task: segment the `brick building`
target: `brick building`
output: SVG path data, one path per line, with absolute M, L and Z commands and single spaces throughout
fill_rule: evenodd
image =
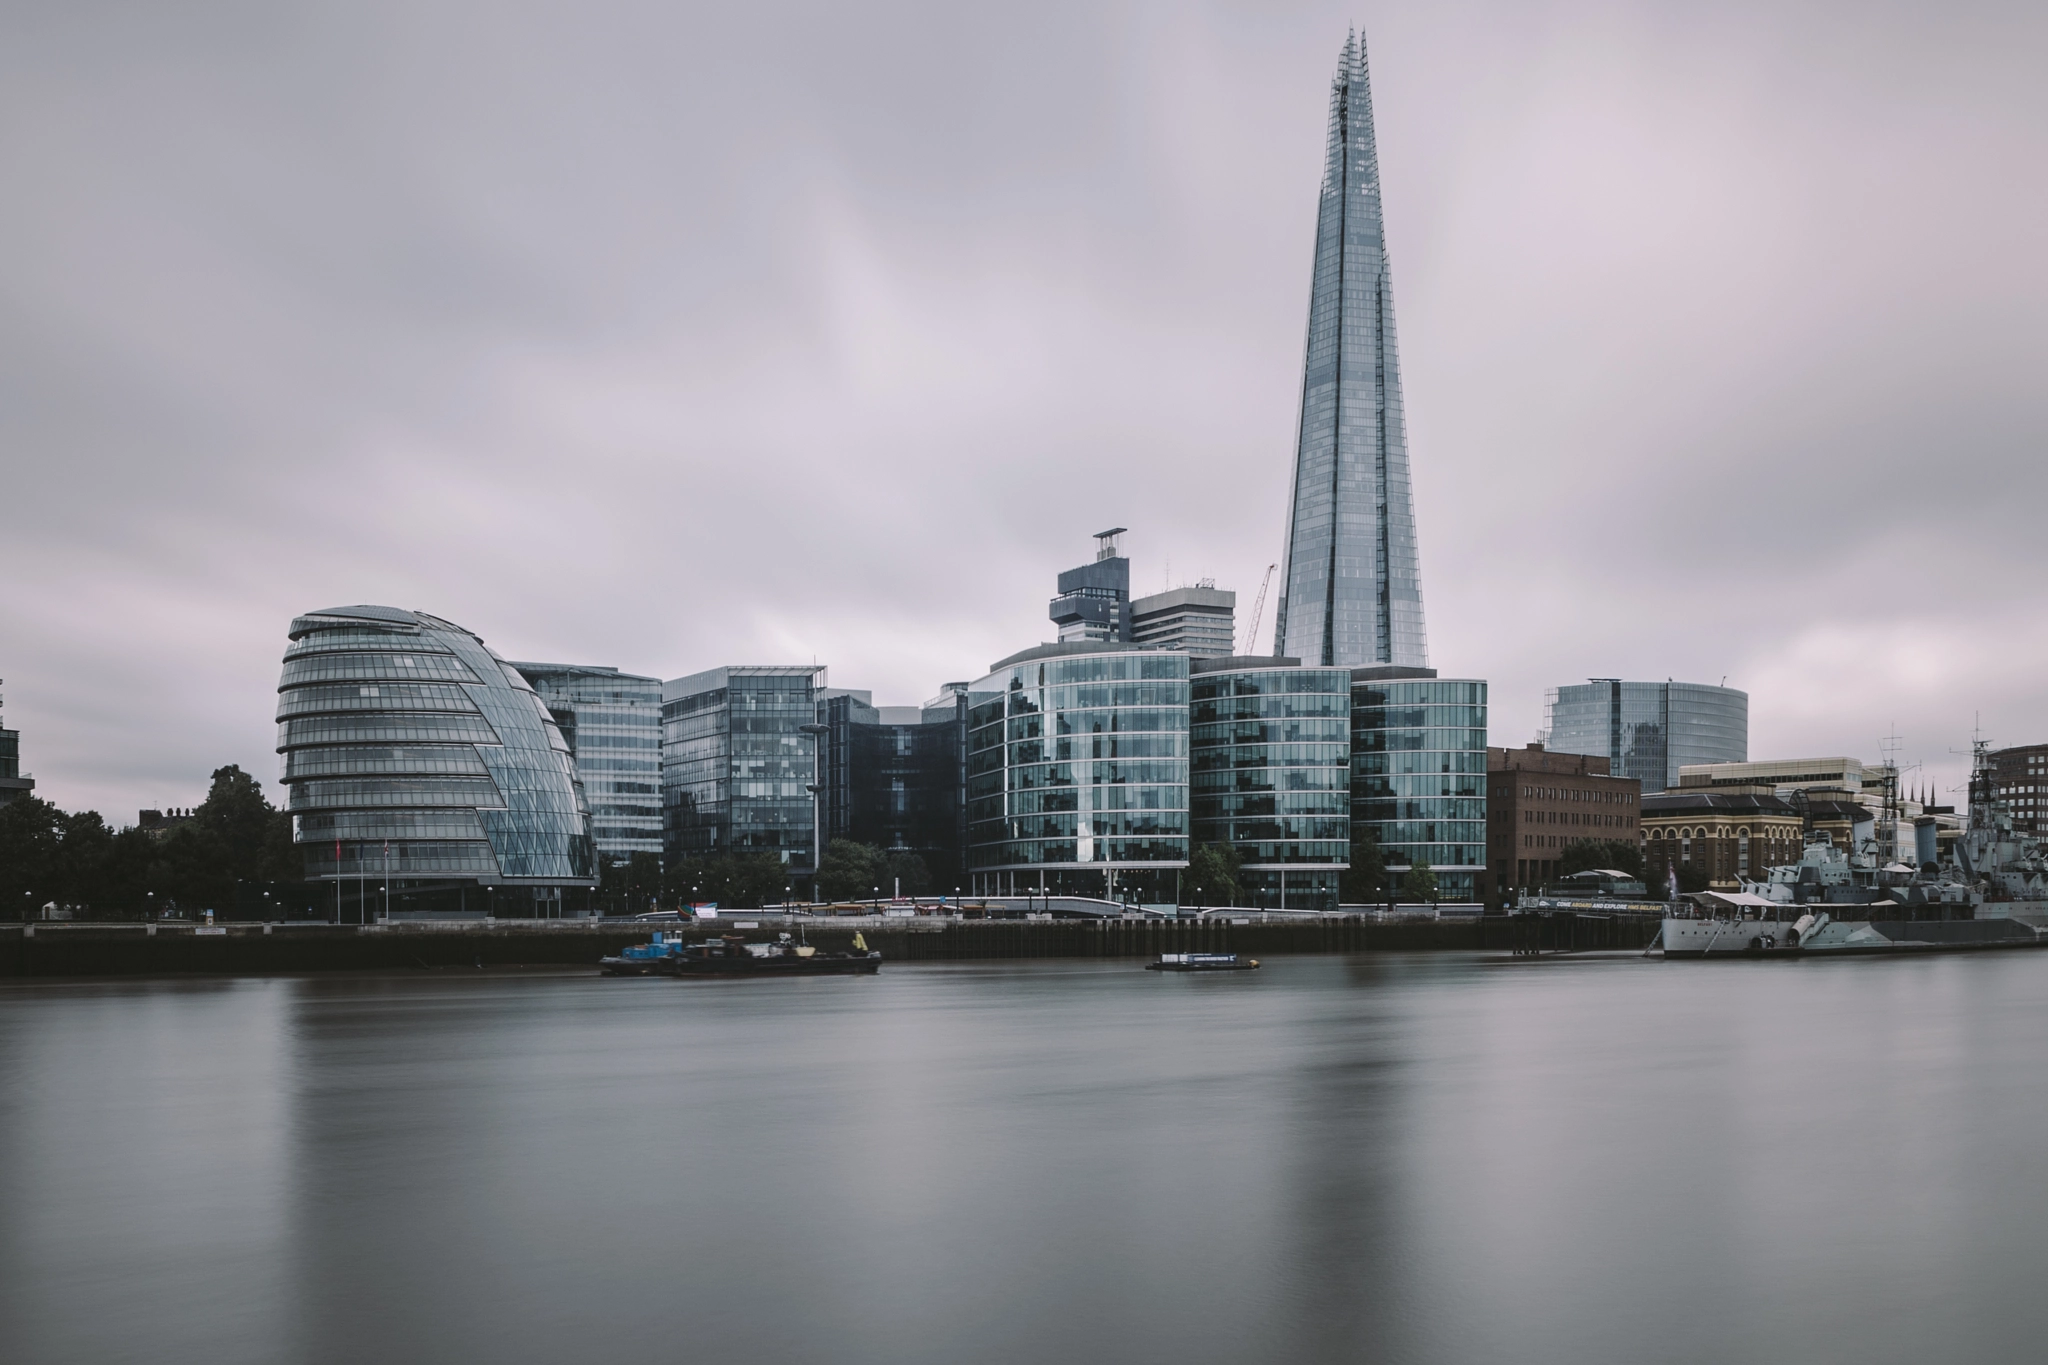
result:
M 1791 803 L 1771 794 L 1733 794 L 1723 791 L 1683 788 L 1643 798 L 1641 813 L 1645 882 L 1654 895 L 1663 891 L 1670 867 L 1693 867 L 1706 875 L 1711 890 L 1735 890 L 1741 877 L 1759 877 L 1767 867 L 1798 861 L 1804 834 L 1801 812 Z
M 1546 751 L 1539 743 L 1519 749 L 1488 748 L 1488 874 L 1493 892 L 1537 886 L 1558 874 L 1558 861 L 1565 846 L 1578 841 L 1639 841 L 1640 782 L 1635 778 L 1611 776 L 1607 757 Z

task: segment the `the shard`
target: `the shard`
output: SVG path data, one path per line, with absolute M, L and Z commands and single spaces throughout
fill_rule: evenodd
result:
M 1324 666 L 1428 665 L 1389 272 L 1364 43 L 1355 36 L 1346 40 L 1332 89 L 1326 163 L 1321 192 L 1288 536 L 1276 627 L 1276 652 Z

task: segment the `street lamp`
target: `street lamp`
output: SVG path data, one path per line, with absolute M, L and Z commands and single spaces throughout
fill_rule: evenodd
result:
M 812 870 L 814 903 L 821 901 L 820 878 L 822 859 L 822 794 L 824 790 L 825 768 L 823 748 L 825 738 L 830 732 L 830 726 L 811 723 L 798 726 L 801 732 L 810 734 L 814 741 L 814 766 L 813 781 L 806 786 L 813 798 L 813 853 Z

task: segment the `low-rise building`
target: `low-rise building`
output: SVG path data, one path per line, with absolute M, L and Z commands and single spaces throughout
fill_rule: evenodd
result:
M 19 731 L 0 727 L 0 806 L 31 793 L 34 787 L 34 779 L 19 772 Z
M 1503 894 L 1540 885 L 1557 877 L 1563 850 L 1574 842 L 1640 841 L 1640 782 L 1635 778 L 1610 774 L 1610 761 L 1603 756 L 1548 751 L 1539 743 L 1519 749 L 1487 748 L 1487 858 L 1491 891 Z
M 1671 870 L 1690 868 L 1705 876 L 1710 890 L 1735 890 L 1741 879 L 1759 877 L 1769 867 L 1797 861 L 1803 844 L 1804 826 L 1800 811 L 1788 800 L 1752 789 L 1742 794 L 1693 788 L 1644 795 L 1641 801 L 1641 827 L 1645 882 L 1654 891 L 1664 890 Z

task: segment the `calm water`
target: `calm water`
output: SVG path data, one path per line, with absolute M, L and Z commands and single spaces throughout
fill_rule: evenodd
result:
M 889 968 L 876 980 L 682 983 L 554 975 L 36 985 L 0 987 L 0 1357 L 9 1362 L 1102 1362 L 2010 1362 L 2048 1351 L 2048 954 L 1887 962 L 1660 964 L 1630 958 L 1513 964 L 1449 957 L 1278 959 L 1253 977 L 1171 978 L 1112 963 Z

